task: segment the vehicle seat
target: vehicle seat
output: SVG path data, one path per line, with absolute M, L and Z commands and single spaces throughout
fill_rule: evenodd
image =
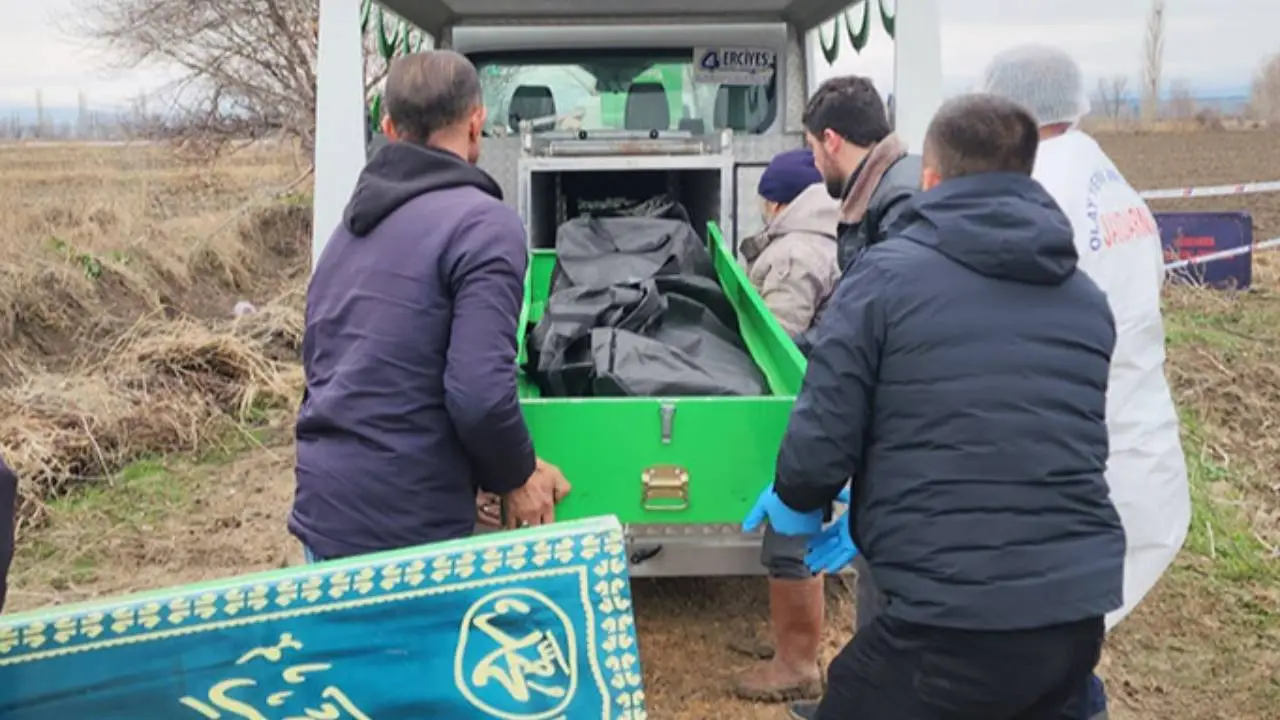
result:
M 625 106 L 624 127 L 628 130 L 655 130 L 664 131 L 669 130 L 671 122 L 670 111 L 666 90 L 660 82 L 633 83 L 628 89 Z
M 533 120 L 556 115 L 557 111 L 553 94 L 550 88 L 544 85 L 521 85 L 516 88 L 512 96 L 508 109 L 508 119 L 510 128 L 515 132 L 519 132 L 519 122 L 526 120 Z
M 731 129 L 736 132 L 745 132 L 748 127 L 748 86 L 721 85 L 717 91 L 714 113 L 714 122 L 717 129 Z

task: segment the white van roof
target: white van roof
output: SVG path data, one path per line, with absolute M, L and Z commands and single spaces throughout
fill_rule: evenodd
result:
M 450 24 L 508 24 L 520 21 L 545 23 L 586 17 L 606 23 L 624 23 L 628 21 L 678 20 L 695 17 L 710 18 L 724 22 L 787 22 L 806 31 L 831 18 L 840 11 L 858 4 L 864 0 L 701 0 L 697 3 L 686 0 L 647 0 L 641 4 L 633 0 L 378 0 L 384 7 L 427 32 L 435 34 Z

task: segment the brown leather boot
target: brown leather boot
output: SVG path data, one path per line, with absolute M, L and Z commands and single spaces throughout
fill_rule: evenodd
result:
M 823 691 L 819 657 L 824 610 L 824 588 L 822 576 L 803 580 L 769 579 L 770 612 L 775 642 L 775 655 L 770 661 L 760 663 L 738 674 L 733 681 L 734 694 L 744 699 L 760 702 L 783 702 L 820 697 Z

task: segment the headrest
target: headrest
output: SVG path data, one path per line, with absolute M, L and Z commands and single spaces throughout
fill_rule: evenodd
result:
M 508 109 L 509 126 L 514 131 L 519 131 L 519 122 L 526 120 L 533 120 L 556 115 L 557 111 L 551 89 L 544 85 L 523 85 L 517 87 L 513 93 Z
M 624 125 L 627 130 L 655 130 L 665 131 L 669 129 L 671 122 L 669 102 L 665 88 L 661 83 L 650 82 L 632 84 L 628 90 L 626 100 Z

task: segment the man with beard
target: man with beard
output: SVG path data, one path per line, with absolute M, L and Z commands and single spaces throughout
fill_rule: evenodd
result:
M 885 104 L 870 79 L 857 76 L 842 76 L 825 81 L 808 102 L 802 118 L 806 140 L 814 155 L 814 161 L 832 197 L 842 200 L 838 261 L 842 270 L 866 247 L 882 240 L 889 223 L 903 202 L 918 191 L 921 167 L 919 155 L 909 155 L 905 144 L 891 129 Z

